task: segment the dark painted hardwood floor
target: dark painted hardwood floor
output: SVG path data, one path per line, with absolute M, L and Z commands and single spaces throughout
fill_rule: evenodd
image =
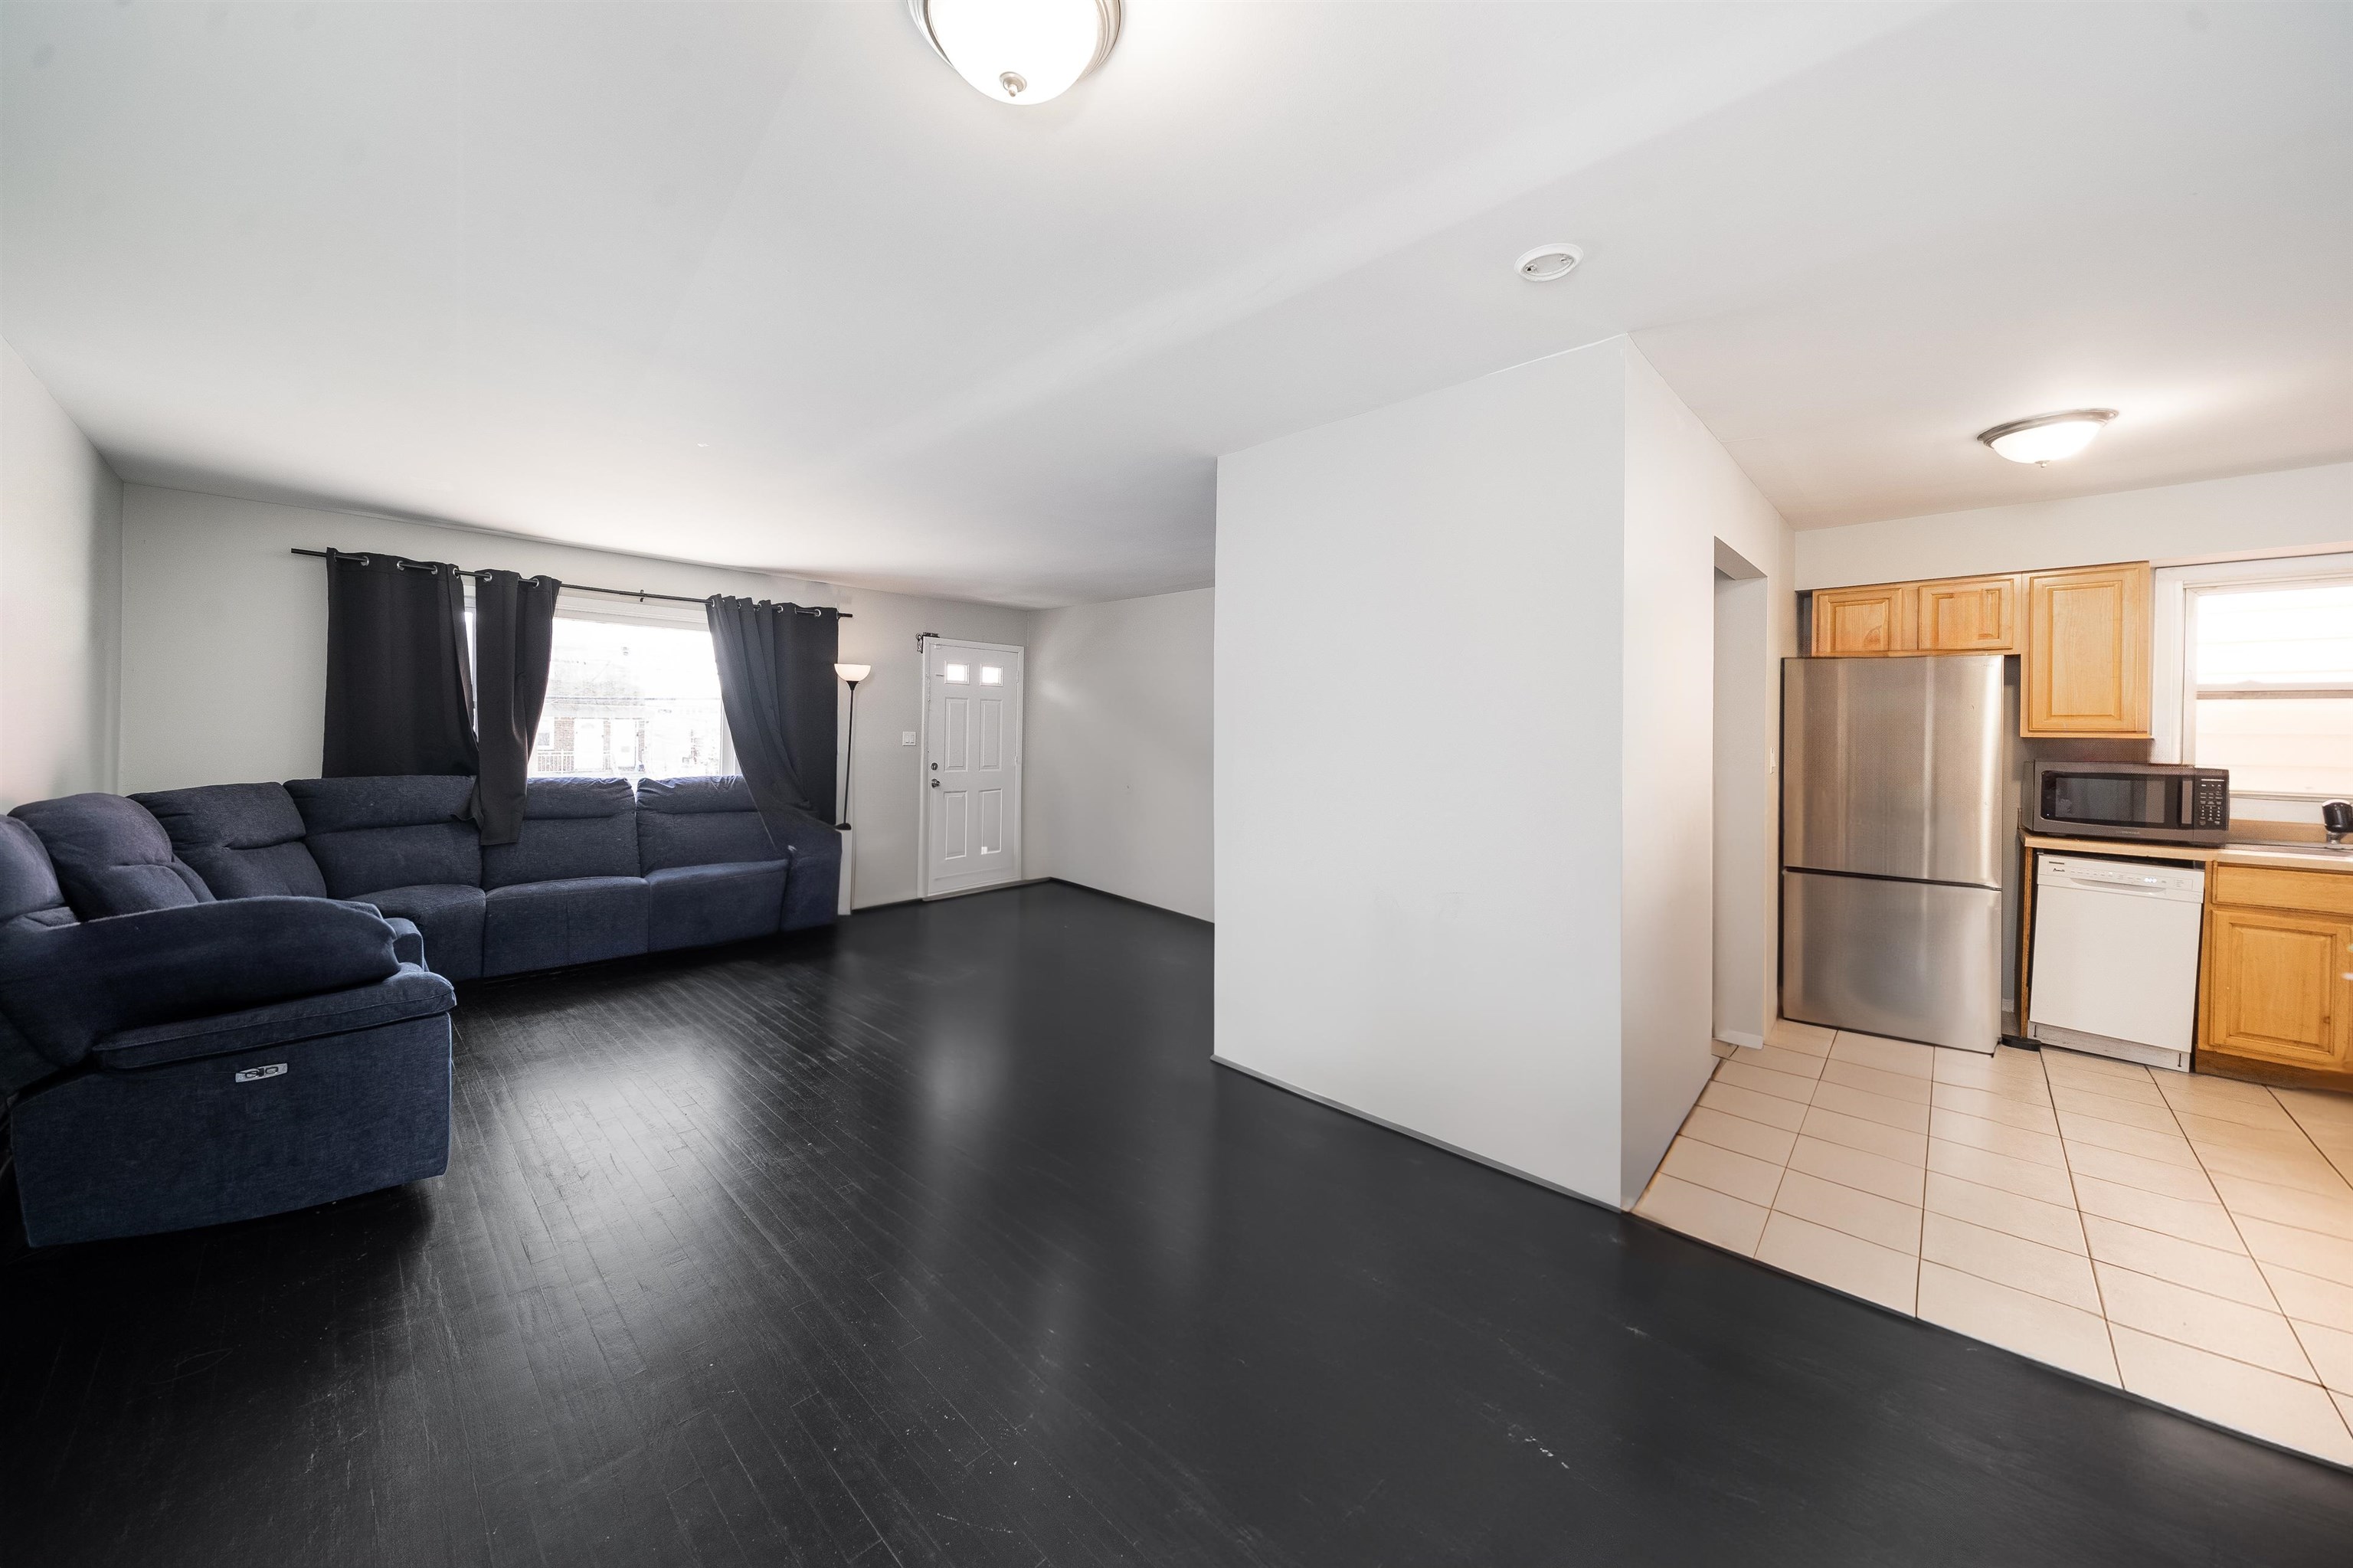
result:
M 1211 931 L 1197 922 L 1052 884 L 860 915 L 833 933 L 473 989 L 459 1010 L 457 1154 L 446 1179 L 299 1215 L 173 1237 L 11 1254 L 0 1265 L 0 1561 L 17 1568 L 75 1564 L 741 1564 L 2337 1563 L 2353 1561 L 2353 1477 L 2208 1428 L 1448 1155 L 1209 1065 Z

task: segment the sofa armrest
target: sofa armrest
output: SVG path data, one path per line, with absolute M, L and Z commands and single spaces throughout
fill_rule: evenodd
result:
M 802 812 L 790 812 L 763 817 L 769 824 L 770 833 L 789 861 L 781 920 L 782 928 L 787 932 L 829 924 L 836 918 L 841 863 L 841 839 L 839 830 Z
M 157 910 L 0 936 L 0 1012 L 46 1056 L 61 1067 L 79 1064 L 100 1037 L 153 1024 L 230 1012 L 381 981 L 398 971 L 394 928 L 365 907 L 313 898 L 266 895 Z
M 773 813 L 763 813 L 763 820 L 781 855 L 792 862 L 796 868 L 808 859 L 838 863 L 841 849 L 839 830 L 804 812 L 788 810 Z
M 425 966 L 424 943 L 421 931 L 412 920 L 400 916 L 387 916 L 383 917 L 393 931 L 395 958 L 404 965 Z
M 383 918 L 394 932 L 396 959 L 403 964 L 425 965 L 422 932 L 412 920 L 401 916 L 385 915 L 377 905 L 361 900 L 332 900 L 337 903 Z

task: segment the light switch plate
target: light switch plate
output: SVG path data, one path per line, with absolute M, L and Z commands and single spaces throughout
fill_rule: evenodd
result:
M 902 747 L 914 747 L 917 743 L 917 732 L 910 731 L 902 732 Z

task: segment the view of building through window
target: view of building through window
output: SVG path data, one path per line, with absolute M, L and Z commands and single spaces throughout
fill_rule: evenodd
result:
M 546 700 L 528 770 L 534 776 L 572 774 L 665 777 L 733 773 L 735 766 L 723 714 L 711 637 L 703 628 L 607 620 L 560 614 L 555 620 Z
M 2197 595 L 2193 676 L 2196 687 L 2193 761 L 2230 769 L 2233 793 L 2353 796 L 2353 580 L 2316 584 L 2205 590 Z

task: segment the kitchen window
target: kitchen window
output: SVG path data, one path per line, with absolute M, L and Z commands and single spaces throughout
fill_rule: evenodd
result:
M 654 606 L 617 608 L 577 606 L 560 600 L 554 625 L 548 691 L 528 769 L 532 776 L 582 774 L 634 778 L 735 774 L 737 769 L 723 708 L 712 639 L 699 608 L 673 617 Z
M 2249 816 L 2301 815 L 2263 802 L 2295 803 L 2353 796 L 2353 560 L 2342 556 L 2184 568 L 2178 575 L 2180 702 L 2172 715 L 2180 761 L 2230 769 L 2234 800 L 2244 796 Z

